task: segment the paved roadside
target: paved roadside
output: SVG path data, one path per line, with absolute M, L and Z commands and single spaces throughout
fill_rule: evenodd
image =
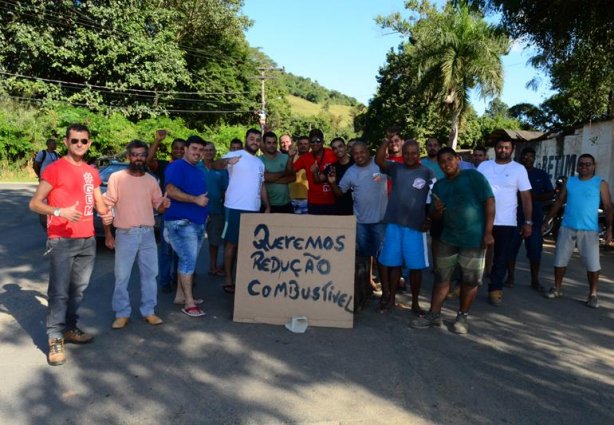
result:
M 528 266 L 521 254 L 516 287 L 506 291 L 502 308 L 488 306 L 483 288 L 471 316 L 471 334 L 459 337 L 446 329 L 417 331 L 406 327 L 410 312 L 400 310 L 383 316 L 370 308 L 356 316 L 354 329 L 309 328 L 305 334 L 296 335 L 279 326 L 232 323 L 232 299 L 222 291 L 222 279 L 206 276 L 208 251 L 201 252 L 196 293 L 205 299 L 206 318 L 193 319 L 181 314 L 169 295 L 159 294 L 159 312 L 166 324 L 153 328 L 138 319 L 138 285 L 132 281 L 133 317 L 127 328 L 117 331 L 110 328 L 113 317 L 110 305 L 113 285 L 113 254 L 100 245 L 95 271 L 83 305 L 81 324 L 97 338 L 88 346 L 68 346 L 69 363 L 60 367 L 46 366 L 45 305 L 47 265 L 43 255 L 45 237 L 34 214 L 27 212 L 27 202 L 33 191 L 33 185 L 0 185 L 0 377 L 0 424 L 236 424 L 241 423 L 302 424 L 489 424 L 493 423 L 538 424 L 614 423 L 614 251 L 602 253 L 601 309 L 592 311 L 582 304 L 587 292 L 586 278 L 578 258 L 574 258 L 567 276 L 564 299 L 546 300 L 528 287 Z M 551 285 L 552 245 L 544 249 L 543 284 Z M 455 316 L 455 303 L 448 302 L 444 312 L 448 328 Z M 424 306 L 432 284 L 431 273 L 425 273 Z

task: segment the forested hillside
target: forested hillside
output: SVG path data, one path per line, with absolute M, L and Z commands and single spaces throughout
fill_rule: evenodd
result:
M 249 46 L 243 33 L 252 23 L 241 11 L 242 0 L 202 0 L 195 2 L 172 0 L 111 0 L 103 2 L 88 0 L 1 0 L 0 5 L 0 162 L 0 167 L 22 167 L 49 136 L 60 136 L 67 123 L 85 121 L 91 128 L 96 141 L 92 155 L 112 154 L 133 137 L 150 139 L 156 127 L 167 127 L 175 137 L 198 133 L 218 141 L 222 151 L 228 138 L 243 134 L 246 128 L 259 125 L 261 99 L 259 75 L 262 67 L 282 67 L 262 52 Z M 314 126 L 346 135 L 353 134 L 352 119 L 331 113 L 331 105 L 360 106 L 356 100 L 301 76 L 279 74 L 277 78 L 266 81 L 267 125 L 277 130 L 300 134 Z M 319 110 L 312 115 L 294 111 L 287 98 L 291 95 L 320 104 Z

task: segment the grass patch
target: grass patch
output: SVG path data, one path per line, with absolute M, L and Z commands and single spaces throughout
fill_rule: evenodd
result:
M 314 103 L 292 95 L 288 95 L 287 99 L 291 106 L 292 111 L 295 115 L 306 117 L 315 116 L 322 112 L 322 105 Z M 353 124 L 352 111 L 353 107 L 345 105 L 334 105 L 334 104 L 329 107 L 329 113 L 333 115 L 341 118 L 340 123 L 342 127 L 348 127 Z
M 36 183 L 38 180 L 33 170 L 29 161 L 27 162 L 20 161 L 16 163 L 11 163 L 6 160 L 0 160 L 0 182 L 15 182 Z

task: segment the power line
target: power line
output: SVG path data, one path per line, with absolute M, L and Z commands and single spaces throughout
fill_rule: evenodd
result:
M 159 112 L 152 109 L 146 110 L 142 112 L 155 113 L 153 112 L 162 113 L 181 113 L 204 114 L 240 114 L 255 113 L 251 110 L 234 111 L 232 110 L 191 110 L 169 109 L 161 108 Z M 71 102 L 64 100 L 51 100 L 37 99 L 20 96 L 4 95 L 0 95 L 0 99 L 7 98 L 19 100 L 24 100 L 32 102 L 44 103 L 49 102 L 54 102 L 67 104 L 74 106 L 84 107 L 92 110 L 96 109 L 91 105 Z M 119 110 L 126 109 L 119 107 L 106 105 L 102 105 L 107 108 Z
M 213 95 L 238 95 L 251 93 L 251 91 L 235 92 L 192 92 L 147 90 L 141 89 L 116 89 L 104 86 L 86 83 L 78 83 L 60 80 L 50 79 L 39 77 L 0 71 L 0 74 L 16 77 L 43 81 L 53 83 L 80 86 L 78 87 L 94 88 L 128 94 L 129 92 L 142 93 L 149 93 L 155 95 L 169 94 L 188 95 L 202 96 Z

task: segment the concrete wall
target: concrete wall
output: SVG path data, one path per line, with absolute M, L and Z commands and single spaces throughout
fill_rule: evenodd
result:
M 515 152 L 516 160 L 519 160 L 521 150 L 526 146 L 532 146 L 536 152 L 535 166 L 547 172 L 554 184 L 555 179 L 562 176 L 570 176 L 576 174 L 576 165 L 578 158 L 581 154 L 588 153 L 595 157 L 597 165 L 596 174 L 604 178 L 608 183 L 610 188 L 614 187 L 614 121 L 586 124 L 582 129 L 578 129 L 573 135 L 549 139 L 537 142 L 518 143 Z M 495 155 L 489 148 L 489 155 L 492 159 Z

